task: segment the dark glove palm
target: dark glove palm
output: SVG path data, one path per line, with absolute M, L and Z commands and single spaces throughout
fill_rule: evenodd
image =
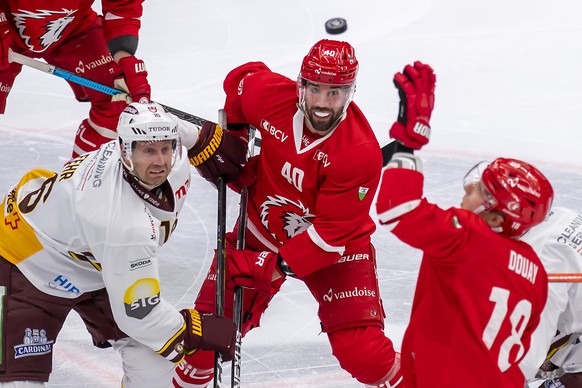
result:
M 224 317 L 220 317 L 210 314 L 200 314 L 196 309 L 183 309 L 180 312 L 184 318 L 186 325 L 186 333 L 184 339 L 184 354 L 189 355 L 200 349 L 206 350 L 217 351 L 222 354 L 223 361 L 229 361 L 233 359 L 234 355 L 236 332 L 236 326 L 230 318 Z

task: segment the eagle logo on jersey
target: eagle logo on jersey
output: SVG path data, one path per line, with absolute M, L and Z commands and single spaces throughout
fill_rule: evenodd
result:
M 311 225 L 315 215 L 311 214 L 309 210 L 300 202 L 295 202 L 278 195 L 275 197 L 268 196 L 266 201 L 261 204 L 261 222 L 278 242 L 282 243 L 307 229 Z
M 69 10 L 64 8 L 60 11 L 42 10 L 33 11 L 19 10 L 21 13 L 13 13 L 15 24 L 26 46 L 32 51 L 38 53 L 44 52 L 53 44 L 60 40 L 66 27 L 73 21 L 76 10 Z

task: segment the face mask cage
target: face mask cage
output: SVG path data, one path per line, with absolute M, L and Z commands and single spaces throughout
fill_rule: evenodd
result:
M 488 162 L 480 162 L 473 167 L 468 171 L 463 179 L 463 187 L 467 193 L 470 190 L 478 190 L 482 199 L 481 205 L 473 211 L 478 214 L 484 211 L 488 211 L 493 209 L 497 206 L 498 202 L 488 190 L 482 180 L 483 173 L 490 163 Z

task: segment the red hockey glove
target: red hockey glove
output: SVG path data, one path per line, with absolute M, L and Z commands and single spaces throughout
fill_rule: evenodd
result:
M 0 70 L 6 70 L 10 64 L 8 55 L 9 49 L 12 46 L 14 38 L 14 34 L 9 26 L 5 12 L 0 12 Z
M 245 164 L 241 171 L 238 179 L 228 184 L 228 187 L 234 191 L 240 194 L 243 187 L 250 188 L 254 183 L 256 181 L 258 164 L 258 155 L 250 158 Z M 252 192 L 251 188 L 248 192 Z
M 189 355 L 200 349 L 206 350 L 217 351 L 221 353 L 224 361 L 228 361 L 232 360 L 234 356 L 236 333 L 236 326 L 231 318 L 220 317 L 210 314 L 200 314 L 196 309 L 183 309 L 180 312 L 184 318 L 186 325 L 186 333 L 184 339 L 184 354 Z
M 232 279 L 236 286 L 251 288 L 261 291 L 269 291 L 274 277 L 274 273 L 277 266 L 278 254 L 266 251 L 260 252 L 256 252 L 248 250 L 236 250 L 227 252 L 226 262 L 227 264 L 227 276 Z M 279 271 L 277 276 L 282 276 Z
M 228 183 L 238 178 L 246 160 L 246 146 L 243 141 L 224 130 L 217 124 L 206 120 L 201 128 L 197 142 L 188 152 L 188 156 L 191 164 L 196 167 L 201 176 L 216 186 L 220 176 L 224 175 Z
M 118 63 L 122 70 L 126 85 L 133 102 L 145 103 L 149 103 L 150 101 L 151 88 L 147 80 L 148 73 L 145 66 L 144 62 L 134 56 L 127 56 L 119 59 Z
M 390 136 L 400 142 L 404 145 L 413 149 L 418 150 L 428 143 L 431 130 L 429 122 L 434 105 L 434 94 L 436 77 L 431 67 L 420 62 L 416 61 L 413 66 L 407 65 L 404 69 L 403 73 L 396 73 L 394 77 L 394 83 L 399 92 L 400 99 L 399 112 L 397 120 L 392 126 L 390 130 Z

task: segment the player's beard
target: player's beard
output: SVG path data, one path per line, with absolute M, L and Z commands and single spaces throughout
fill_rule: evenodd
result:
M 341 119 L 342 113 L 343 113 L 341 109 L 336 110 L 315 108 L 307 109 L 307 116 L 310 123 L 314 130 L 315 130 L 319 133 L 326 133 L 335 128 Z M 314 111 L 321 111 L 331 113 L 327 118 L 322 118 L 316 115 Z

